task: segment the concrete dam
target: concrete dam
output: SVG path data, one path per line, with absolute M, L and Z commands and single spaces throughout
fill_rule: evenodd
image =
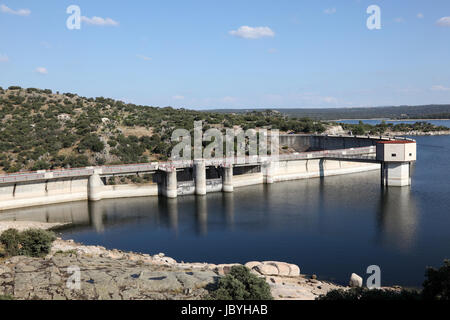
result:
M 413 139 L 384 137 L 358 136 L 303 135 L 280 135 L 279 140 L 279 147 L 293 151 L 278 156 L 250 157 L 227 159 L 198 159 L 191 161 L 156 162 L 141 164 L 65 169 L 18 173 L 0 176 L 0 210 L 3 210 L 85 200 L 96 201 L 103 199 L 154 196 L 164 196 L 170 198 L 193 194 L 201 196 L 211 192 L 233 192 L 235 188 L 265 183 L 269 184 L 284 181 L 340 175 L 376 170 L 380 170 L 380 181 L 382 186 L 392 186 L 399 187 L 411 185 L 411 165 L 416 159 L 416 143 Z M 108 177 L 151 175 L 151 182 L 144 184 L 107 185 Z

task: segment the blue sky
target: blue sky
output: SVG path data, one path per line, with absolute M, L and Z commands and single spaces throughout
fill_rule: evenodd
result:
M 23 87 L 47 88 L 62 92 L 71 92 L 90 97 L 103 96 L 146 105 L 194 108 L 242 108 L 257 107 L 268 108 L 345 107 L 443 103 L 450 103 L 450 0 L 421 1 L 417 0 L 309 0 L 257 0 L 200 0 L 128 1 L 0 0 L 0 86 L 19 85 Z M 66 28 L 67 7 L 73 4 L 80 6 L 83 18 L 80 31 Z M 366 8 L 373 3 L 381 8 L 381 30 L 368 30 Z

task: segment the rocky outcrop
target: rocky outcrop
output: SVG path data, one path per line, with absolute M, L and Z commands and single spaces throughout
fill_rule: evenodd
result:
M 217 274 L 210 270 L 200 270 L 190 271 L 164 265 L 144 263 L 126 259 L 113 259 L 109 257 L 90 256 L 82 254 L 60 252 L 44 259 L 35 259 L 27 257 L 13 257 L 0 266 L 0 295 L 9 295 L 17 299 L 46 299 L 57 300 L 61 299 L 116 300 L 124 299 L 129 300 L 156 299 L 200 299 L 208 293 L 207 287 L 214 284 L 218 278 Z M 76 282 L 74 270 L 79 270 L 80 282 L 79 289 L 74 286 Z
M 152 299 L 201 299 L 205 297 L 221 277 L 229 273 L 232 267 L 239 264 L 219 264 L 178 262 L 162 253 L 153 255 L 111 250 L 98 246 L 86 246 L 70 240 L 57 239 L 53 244 L 49 255 L 44 258 L 15 257 L 0 261 L 0 295 L 9 295 L 17 299 L 46 299 L 50 300 L 69 299 L 87 300 L 104 299 L 123 299 L 127 300 Z M 343 288 L 330 283 L 319 281 L 314 277 L 310 278 L 300 274 L 300 268 L 293 264 L 274 261 L 254 261 L 244 264 L 253 272 L 268 282 L 274 299 L 312 300 L 332 289 Z M 31 222 L 0 222 L 0 233 L 9 228 L 16 228 L 22 230 L 33 228 L 46 229 L 57 226 L 52 224 L 42 224 Z M 67 285 L 75 274 L 73 270 L 79 270 L 79 289 Z
M 245 266 L 251 270 L 254 273 L 258 275 L 269 276 L 289 276 L 293 277 L 300 276 L 300 268 L 296 265 L 283 262 L 273 261 L 269 261 L 259 262 L 253 261 L 245 264 Z
M 352 273 L 350 278 L 349 285 L 351 287 L 362 287 L 363 285 L 363 279 L 358 275 L 354 273 Z

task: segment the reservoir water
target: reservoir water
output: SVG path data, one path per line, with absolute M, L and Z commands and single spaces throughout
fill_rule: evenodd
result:
M 109 200 L 92 203 L 81 202 L 0 212 L 0 220 L 27 220 L 73 222 L 60 231 L 63 238 L 70 239 L 91 245 L 101 245 L 110 248 L 154 254 L 162 252 L 180 261 L 222 263 L 275 260 L 298 264 L 304 274 L 316 274 L 321 278 L 346 285 L 352 271 L 366 277 L 366 268 L 370 265 L 380 265 L 382 285 L 398 285 L 421 287 L 426 266 L 440 266 L 445 258 L 450 258 L 450 136 L 413 137 L 418 140 L 418 160 L 414 168 L 412 187 L 381 189 L 379 172 L 374 172 L 261 185 L 236 189 L 233 194 L 213 193 L 203 197 L 187 196 L 172 200 L 155 197 Z

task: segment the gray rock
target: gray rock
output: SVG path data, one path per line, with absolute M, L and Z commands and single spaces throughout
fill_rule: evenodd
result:
M 350 278 L 349 285 L 351 287 L 362 287 L 363 285 L 363 281 L 362 277 L 354 273 L 353 272 Z

